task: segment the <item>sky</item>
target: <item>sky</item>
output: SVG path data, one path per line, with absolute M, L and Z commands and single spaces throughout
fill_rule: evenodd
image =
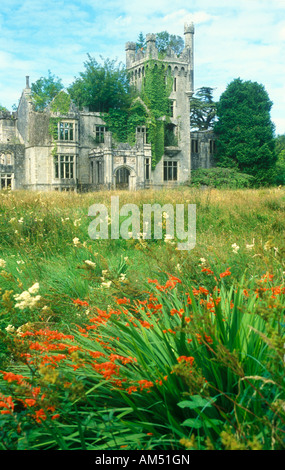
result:
M 258 82 L 264 86 L 272 102 L 271 119 L 275 125 L 276 135 L 285 134 L 285 0 L 171 0 L 104 0 L 1 0 L 0 19 L 0 104 L 11 110 L 13 105 L 17 106 L 22 92 L 26 84 L 26 76 L 30 76 L 30 84 L 42 77 L 48 77 L 48 71 L 61 79 L 65 87 L 69 86 L 84 68 L 88 53 L 100 63 L 100 57 L 114 59 L 125 64 L 125 44 L 129 41 L 136 42 L 140 33 L 157 33 L 163 31 L 184 37 L 184 24 L 193 22 L 195 26 L 194 45 L 194 89 L 206 86 L 214 88 L 214 99 L 218 100 L 231 81 L 237 78 Z

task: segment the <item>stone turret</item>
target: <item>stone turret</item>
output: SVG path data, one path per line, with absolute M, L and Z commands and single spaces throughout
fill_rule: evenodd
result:
M 133 42 L 127 42 L 125 46 L 126 56 L 126 66 L 127 68 L 131 66 L 135 59 L 136 51 L 136 44 Z
M 158 51 L 156 47 L 156 35 L 154 34 L 147 34 L 146 37 L 146 54 L 147 58 L 152 58 L 154 59 L 158 57 Z
M 185 56 L 187 57 L 187 61 L 189 65 L 190 71 L 189 80 L 190 78 L 190 92 L 193 93 L 194 91 L 194 25 L 192 22 L 189 24 L 185 23 L 184 25 L 185 47 Z

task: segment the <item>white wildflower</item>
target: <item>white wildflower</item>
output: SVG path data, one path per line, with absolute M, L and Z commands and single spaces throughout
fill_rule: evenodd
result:
M 105 287 L 109 288 L 111 286 L 112 282 L 113 281 L 109 281 L 105 282 L 101 282 L 103 283 L 101 284 L 104 288 Z
M 204 258 L 200 258 L 200 265 L 203 266 L 205 265 L 206 261 L 206 259 Z
M 77 246 L 81 243 L 80 242 L 79 238 L 75 237 L 74 239 L 73 237 L 73 243 L 76 247 Z
M 32 287 L 27 290 L 29 291 L 24 291 L 20 294 L 18 294 L 14 295 L 14 297 L 17 302 L 14 306 L 22 310 L 26 308 L 32 308 L 36 307 L 41 298 L 41 296 L 39 295 L 33 296 L 33 294 L 37 293 L 39 288 L 39 284 L 35 283 Z
M 6 266 L 6 261 L 2 259 L 0 259 L 0 268 L 5 268 Z
M 235 243 L 231 245 L 233 249 L 233 253 L 238 253 L 239 248 L 241 248 Z
M 76 227 L 81 225 L 81 218 L 74 221 L 74 226 Z
M 9 325 L 4 329 L 9 333 L 11 333 L 15 331 L 15 327 L 13 325 Z
M 35 283 L 33 286 L 28 289 L 28 292 L 31 294 L 36 294 L 38 292 L 39 288 L 39 283 Z
M 89 266 L 94 267 L 97 265 L 95 263 L 89 260 L 85 260 L 85 263 Z
M 255 239 L 253 239 L 252 244 L 246 244 L 246 249 L 248 250 L 252 250 L 254 248 L 255 244 Z
M 273 247 L 275 253 L 275 257 L 277 255 L 278 251 L 279 251 L 277 247 Z

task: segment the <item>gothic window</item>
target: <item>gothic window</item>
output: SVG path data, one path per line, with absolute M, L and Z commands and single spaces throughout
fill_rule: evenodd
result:
M 74 172 L 75 156 L 71 155 L 56 155 L 54 158 L 55 175 L 55 179 L 74 179 Z
M 191 139 L 191 153 L 198 153 L 198 139 Z
M 0 173 L 0 189 L 11 189 L 12 185 L 12 174 L 6 174 L 2 173 L 1 175 Z
M 138 126 L 136 129 L 137 133 L 139 134 L 143 134 L 143 142 L 145 143 L 149 143 L 149 138 L 148 129 L 144 126 Z
M 95 139 L 96 143 L 104 143 L 105 134 L 106 130 L 107 130 L 105 126 L 101 126 L 95 125 L 94 128 L 95 135 Z
M 177 161 L 168 160 L 170 161 L 164 161 L 164 181 L 177 181 L 177 166 L 178 168 Z
M 76 141 L 77 139 L 77 123 L 68 121 L 60 121 L 58 124 L 57 140 L 64 141 Z
M 150 180 L 150 158 L 145 158 L 145 180 L 148 181 Z
M 173 91 L 176 92 L 177 90 L 177 79 L 178 78 L 174 77 L 173 84 Z

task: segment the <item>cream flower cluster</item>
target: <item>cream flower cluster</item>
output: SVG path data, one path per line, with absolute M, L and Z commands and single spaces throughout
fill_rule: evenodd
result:
M 24 291 L 20 294 L 16 294 L 14 297 L 17 302 L 14 306 L 22 310 L 26 308 L 30 308 L 31 309 L 37 306 L 37 304 L 41 298 L 41 296 L 40 295 L 36 295 L 39 289 L 39 283 L 36 283 L 26 291 Z

